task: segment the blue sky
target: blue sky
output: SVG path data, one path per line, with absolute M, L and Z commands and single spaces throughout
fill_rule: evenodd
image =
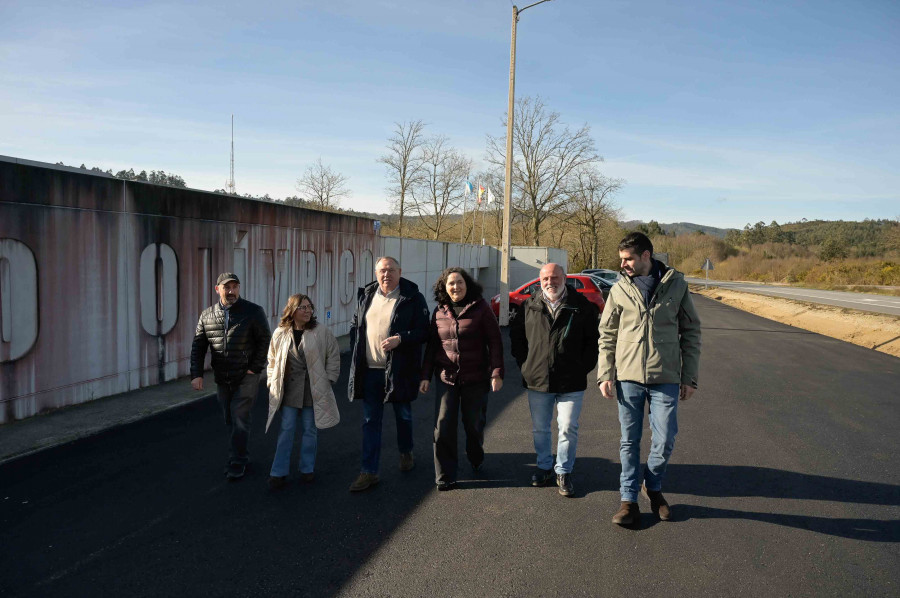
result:
M 182 175 L 192 188 L 223 188 L 228 176 L 231 113 L 235 114 L 235 175 L 238 193 L 294 195 L 296 179 L 319 157 L 349 177 L 353 196 L 342 204 L 360 210 L 387 211 L 385 172 L 377 162 L 396 121 L 425 120 L 428 133 L 447 135 L 455 146 L 482 164 L 486 134 L 505 134 L 511 10 L 510 0 L 271 2 L 114 2 L 1 0 L 0 11 L 0 154 L 35 160 L 107 168 L 161 169 Z M 571 128 L 589 124 L 607 175 L 628 181 L 616 199 L 624 218 L 738 227 L 762 220 L 897 218 L 900 212 L 900 4 L 894 0 L 746 2 L 554 0 L 523 12 L 518 28 L 516 97 L 539 95 Z

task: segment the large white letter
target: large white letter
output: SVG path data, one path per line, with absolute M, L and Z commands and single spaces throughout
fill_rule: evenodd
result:
M 38 327 L 38 299 L 36 262 L 33 254 L 29 247 L 20 241 L 12 239 L 0 239 L 0 363 L 15 361 L 29 351 L 37 339 Z
M 348 304 L 354 299 L 356 286 L 355 282 L 354 259 L 354 255 L 349 249 L 345 249 L 340 256 L 339 267 L 340 301 L 344 305 Z
M 177 283 L 178 269 L 177 260 L 174 250 L 166 244 L 153 244 L 146 246 L 140 257 L 140 298 L 142 326 L 147 333 L 156 336 L 166 335 L 174 326 L 178 315 L 178 294 Z

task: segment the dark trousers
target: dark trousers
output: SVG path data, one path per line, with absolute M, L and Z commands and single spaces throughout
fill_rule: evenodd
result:
M 217 397 L 223 412 L 225 423 L 231 428 L 228 464 L 247 464 L 249 460 L 248 444 L 251 421 L 251 409 L 257 395 L 260 375 L 247 374 L 241 382 L 236 384 L 217 384 Z
M 435 404 L 434 447 L 434 459 L 436 482 L 447 482 L 456 481 L 458 466 L 458 442 L 457 438 L 459 415 L 461 410 L 463 427 L 466 434 L 466 454 L 471 464 L 476 467 L 480 465 L 484 459 L 483 446 L 487 407 L 487 397 L 490 386 L 488 381 L 464 385 L 447 385 L 437 378 L 435 386 L 437 397 Z
M 379 473 L 382 438 L 382 425 L 384 409 L 385 385 L 385 369 L 371 368 L 366 372 L 363 405 L 363 420 L 362 429 L 363 433 L 362 462 L 361 472 L 375 474 Z M 413 449 L 413 431 L 411 403 L 400 403 L 394 402 L 393 407 L 396 424 L 398 448 L 400 453 L 411 453 Z

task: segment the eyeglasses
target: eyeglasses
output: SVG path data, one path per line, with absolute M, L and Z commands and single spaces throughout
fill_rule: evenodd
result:
M 310 305 L 301 305 L 296 308 L 296 310 L 301 311 L 313 311 L 313 307 Z
M 376 273 L 380 275 L 382 274 L 389 273 L 393 273 L 397 271 L 397 269 L 395 268 L 387 268 L 385 269 L 380 269 L 376 270 Z

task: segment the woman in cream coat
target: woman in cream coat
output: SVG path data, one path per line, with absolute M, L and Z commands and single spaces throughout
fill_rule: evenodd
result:
M 279 326 L 272 337 L 268 351 L 267 380 L 269 391 L 269 407 L 266 432 L 270 426 L 277 411 L 281 410 L 282 415 L 276 450 L 268 482 L 271 489 L 279 489 L 285 485 L 289 471 L 293 442 L 298 418 L 301 423 L 301 445 L 299 469 L 302 482 L 312 482 L 317 448 L 317 430 L 335 426 L 340 418 L 332 386 L 340 375 L 340 355 L 337 340 L 327 327 L 318 325 L 314 312 L 314 306 L 309 297 L 302 294 L 295 294 L 288 299 Z

